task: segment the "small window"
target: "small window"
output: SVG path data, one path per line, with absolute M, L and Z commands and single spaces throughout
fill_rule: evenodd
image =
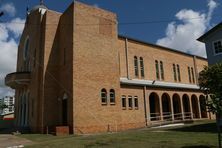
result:
M 164 62 L 160 61 L 160 69 L 161 75 L 161 79 L 164 80 L 164 72 L 163 63 Z
M 178 81 L 181 82 L 180 69 L 180 67 L 177 63 L 177 71 L 178 77 Z
M 132 109 L 133 105 L 132 102 L 133 104 L 132 100 L 132 96 L 128 96 L 128 105 L 129 109 Z
M 173 69 L 174 81 L 178 81 L 177 80 L 176 67 L 174 63 L 173 65 Z
M 139 76 L 138 65 L 138 59 L 135 55 L 134 58 L 134 67 L 135 73 L 135 77 L 138 77 Z
M 115 93 L 114 89 L 111 89 L 110 92 L 110 104 L 115 104 Z
M 159 65 L 157 60 L 155 60 L 155 64 L 156 72 L 156 79 L 159 80 L 160 79 L 159 74 Z
M 122 96 L 122 106 L 125 110 L 126 106 L 126 96 Z
M 190 67 L 188 67 L 188 72 L 189 82 L 192 83 L 191 78 L 191 74 Z
M 213 43 L 214 47 L 215 54 L 217 54 L 222 53 L 222 43 L 220 39 L 219 41 L 217 41 Z
M 139 105 L 138 107 L 138 97 L 136 96 L 135 95 L 134 100 L 135 109 L 138 109 Z
M 141 73 L 141 77 L 144 78 L 144 64 L 143 59 L 144 58 L 140 57 L 140 67 Z
M 192 80 L 193 83 L 195 83 L 194 71 L 192 67 L 191 68 Z
M 102 104 L 107 104 L 107 93 L 106 89 L 102 89 L 101 92 L 101 100 Z

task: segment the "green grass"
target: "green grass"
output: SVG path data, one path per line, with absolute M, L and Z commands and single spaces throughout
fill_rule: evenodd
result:
M 197 123 L 190 125 L 183 126 L 183 127 L 159 129 L 153 129 L 135 130 L 119 133 L 105 134 L 85 136 L 72 136 L 58 137 L 50 135 L 30 134 L 19 135 L 22 137 L 32 140 L 34 144 L 27 147 L 35 147 L 37 148 L 42 147 L 65 148 L 77 148 L 81 147 L 85 148 L 102 147 L 113 148 L 111 147 L 123 148 L 127 147 L 128 148 L 134 148 L 132 147 L 141 148 L 180 148 L 178 147 L 185 148 L 212 148 L 217 147 L 217 135 L 215 122 L 200 122 L 202 123 Z

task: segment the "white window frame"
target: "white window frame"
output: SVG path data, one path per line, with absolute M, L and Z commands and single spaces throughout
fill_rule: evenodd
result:
M 213 40 L 212 45 L 214 53 L 214 56 L 221 55 L 222 53 L 222 52 L 218 53 L 215 52 L 215 46 L 214 45 L 215 43 L 220 41 L 222 45 L 222 39 L 219 39 L 214 41 Z

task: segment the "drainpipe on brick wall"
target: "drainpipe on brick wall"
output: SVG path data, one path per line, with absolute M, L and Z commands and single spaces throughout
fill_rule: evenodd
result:
M 145 118 L 146 126 L 148 126 L 147 121 L 147 113 L 146 100 L 146 86 L 143 87 L 144 97 L 144 108 Z
M 126 66 L 127 74 L 127 78 L 130 79 L 129 73 L 129 69 L 128 56 L 128 40 L 126 37 L 125 42 L 125 47 L 126 61 Z

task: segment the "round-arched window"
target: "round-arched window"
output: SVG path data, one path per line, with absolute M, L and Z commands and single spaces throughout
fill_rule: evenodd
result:
M 23 56 L 24 60 L 26 60 L 28 56 L 29 52 L 29 43 L 30 41 L 28 36 L 25 41 L 23 52 Z

